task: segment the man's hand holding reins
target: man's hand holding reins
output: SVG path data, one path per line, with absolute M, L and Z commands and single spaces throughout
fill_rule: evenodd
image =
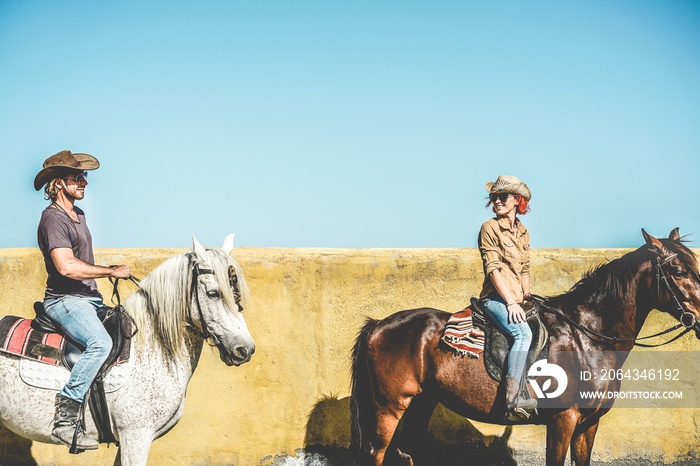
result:
M 111 272 L 110 277 L 115 278 L 123 279 L 127 279 L 131 276 L 130 270 L 130 266 L 123 264 L 122 265 L 118 265 L 110 268 Z

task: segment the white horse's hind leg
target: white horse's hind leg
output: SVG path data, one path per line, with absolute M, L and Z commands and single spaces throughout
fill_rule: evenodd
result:
M 120 445 L 115 460 L 115 466 L 119 465 L 124 466 L 146 466 L 150 449 L 153 439 L 153 433 L 149 430 L 141 429 L 143 430 L 137 430 L 121 431 L 119 439 Z

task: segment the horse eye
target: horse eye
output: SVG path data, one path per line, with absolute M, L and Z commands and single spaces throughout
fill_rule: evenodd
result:
M 220 292 L 217 290 L 211 290 L 207 292 L 208 297 L 213 298 L 219 298 L 220 296 Z
M 674 268 L 673 268 L 671 272 L 674 277 L 681 278 L 686 278 L 688 275 L 682 268 L 678 267 Z

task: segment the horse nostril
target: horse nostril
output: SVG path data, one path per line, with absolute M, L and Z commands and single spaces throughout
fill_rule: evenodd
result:
M 241 346 L 234 349 L 234 354 L 237 359 L 241 360 L 245 359 L 249 356 L 249 352 L 248 351 L 245 347 Z
M 251 357 L 255 352 L 256 349 L 254 345 L 253 345 L 251 349 L 250 353 Z

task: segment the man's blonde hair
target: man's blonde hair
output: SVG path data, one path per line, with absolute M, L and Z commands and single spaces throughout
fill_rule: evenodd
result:
M 56 182 L 61 178 L 54 178 L 45 185 L 44 190 L 44 194 L 45 192 L 44 198 L 53 202 L 56 198 L 58 194 L 59 189 L 56 185 Z

